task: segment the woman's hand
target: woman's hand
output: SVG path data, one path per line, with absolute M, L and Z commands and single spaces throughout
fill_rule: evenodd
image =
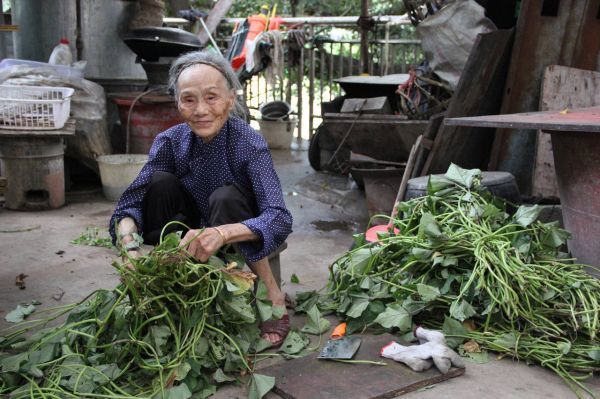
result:
M 180 246 L 182 247 L 186 247 L 189 254 L 199 261 L 204 262 L 208 260 L 210 256 L 214 254 L 218 249 L 226 243 L 226 237 L 218 228 L 214 227 L 205 228 L 201 233 L 201 230 L 189 230 L 181 241 Z

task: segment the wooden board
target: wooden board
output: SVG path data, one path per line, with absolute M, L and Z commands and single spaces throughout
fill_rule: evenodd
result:
M 514 43 L 501 111 L 502 114 L 529 112 L 538 110 L 543 72 L 548 65 L 557 64 L 593 70 L 596 66 L 600 43 L 600 25 L 597 18 L 600 0 L 567 0 L 557 1 L 556 15 L 544 15 L 542 11 L 547 0 L 522 0 Z M 536 131 L 522 129 L 513 130 L 497 130 L 488 169 L 507 171 L 515 175 L 522 194 L 530 196 L 532 187 L 533 164 L 532 160 L 535 154 L 536 140 Z
M 499 30 L 479 35 L 473 47 L 466 63 L 456 90 L 450 102 L 446 117 L 474 116 L 499 113 L 504 85 L 508 68 L 514 30 Z M 489 154 L 494 138 L 494 132 L 477 128 L 452 126 L 441 126 L 436 137 L 431 151 L 422 169 L 422 174 L 435 173 L 445 173 L 451 161 L 465 168 L 481 168 L 487 165 Z
M 540 110 L 545 111 L 570 109 L 595 106 L 600 105 L 600 73 L 561 66 L 553 65 L 545 69 L 541 93 Z M 559 196 L 550 136 L 538 130 L 537 137 L 537 144 L 533 180 L 532 195 L 545 198 Z
M 317 360 L 317 353 L 260 370 L 260 373 L 276 377 L 275 393 L 286 399 L 384 399 L 391 398 L 462 375 L 466 370 L 454 368 L 444 375 L 440 373 L 434 368 L 420 373 L 414 372 L 406 366 L 393 360 L 380 358 L 379 353 L 382 347 L 390 342 L 399 339 L 389 334 L 381 335 L 361 335 L 362 343 L 354 359 L 378 361 L 384 360 L 387 366 L 380 366 L 364 364 L 350 364 L 326 360 Z
M 438 133 L 441 128 L 444 119 L 447 113 L 443 112 L 434 115 L 429 119 L 429 123 L 423 135 L 423 139 L 420 146 L 416 149 L 415 164 L 411 174 L 411 178 L 418 177 L 423 175 L 424 167 L 430 154 L 434 159 L 436 154 L 432 154 L 433 146 Z
M 61 129 L 45 130 L 32 130 L 10 129 L 0 129 L 0 138 L 9 137 L 48 137 L 67 136 L 71 136 L 75 135 L 76 127 L 76 123 L 73 118 L 69 118 Z
M 404 117 L 395 115 L 384 115 L 325 113 L 323 123 L 336 143 L 340 143 L 351 128 L 344 145 L 354 152 L 372 157 L 378 160 L 397 162 L 402 162 L 407 160 L 411 148 L 417 137 L 423 133 L 428 125 L 428 121 L 408 120 Z
M 561 111 L 534 112 L 473 117 L 455 118 L 446 119 L 445 124 L 455 126 L 469 126 L 493 128 L 529 129 L 551 131 L 582 132 L 591 134 L 600 132 L 600 106 Z

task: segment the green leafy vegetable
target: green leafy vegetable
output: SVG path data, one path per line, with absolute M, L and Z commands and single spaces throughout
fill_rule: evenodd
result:
M 256 373 L 252 375 L 251 384 L 249 392 L 249 399 L 259 399 L 263 397 L 267 393 L 275 386 L 275 378 L 270 376 L 262 375 Z
M 86 227 L 85 232 L 79 237 L 71 241 L 72 244 L 81 245 L 93 246 L 97 246 L 111 248 L 113 247 L 111 238 L 108 235 L 108 231 L 95 227 Z
M 323 333 L 329 330 L 330 326 L 330 322 L 326 319 L 324 319 L 317 307 L 318 306 L 313 306 L 307 313 L 308 320 L 306 324 L 301 331 L 305 333 L 318 335 Z
M 554 224 L 537 221 L 539 207 L 520 207 L 512 217 L 508 211 L 514 207 L 491 195 L 481 184 L 481 171 L 465 170 L 452 164 L 444 177 L 432 176 L 428 183 L 428 195 L 397 204 L 400 214 L 391 222 L 398 233 L 383 235 L 377 243 L 367 243 L 362 236 L 355 239 L 361 245 L 343 255 L 330 266 L 329 278 L 323 293 L 316 299 L 314 293 L 299 295 L 297 308 L 307 312 L 316 302 L 321 312 L 335 312 L 348 321 L 348 331 L 360 331 L 371 326 L 402 332 L 409 330 L 412 322 L 444 330 L 449 344 L 456 348 L 466 340 L 473 340 L 482 347 L 480 351 L 464 352 L 476 361 L 485 361 L 485 350 L 497 351 L 548 367 L 560 375 L 574 388 L 586 390 L 576 373 L 591 374 L 600 371 L 598 360 L 600 323 L 600 281 L 586 273 L 584 265 L 576 264 L 561 251 L 570 234 Z
M 262 316 L 273 315 L 264 287 L 259 286 L 256 299 L 252 292 L 255 275 L 237 270 L 234 265 L 212 258 L 207 265 L 197 263 L 179 247 L 179 237 L 173 234 L 168 236 L 148 255 L 128 260 L 134 265 L 134 270 L 115 264 L 121 275 L 121 284 L 113 290 L 97 290 L 80 303 L 59 308 L 47 318 L 13 325 L 0 333 L 0 395 L 21 398 L 92 397 L 117 398 L 169 398 L 173 399 L 206 398 L 214 393 L 218 384 L 235 380 L 243 373 L 253 373 L 248 360 L 253 352 L 264 345 L 258 326 L 257 310 L 251 304 L 256 301 Z M 272 377 L 252 376 L 256 399 L 273 387 Z M 21 305 L 6 318 L 15 321 L 21 320 L 35 309 L 34 305 Z M 291 347 L 299 354 L 306 346 L 305 337 L 296 332 Z M 37 329 L 60 319 L 65 321 L 56 327 Z
M 298 284 L 300 283 L 300 279 L 298 277 L 294 272 L 291 276 L 290 281 L 290 282 L 294 284 Z
M 25 318 L 34 312 L 36 308 L 34 304 L 19 304 L 15 309 L 6 314 L 5 319 L 7 322 L 16 323 L 22 322 Z

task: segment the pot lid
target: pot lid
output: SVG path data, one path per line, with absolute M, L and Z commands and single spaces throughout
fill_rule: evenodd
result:
M 156 61 L 162 57 L 177 57 L 186 52 L 200 50 L 202 47 L 200 40 L 192 33 L 177 28 L 161 27 L 145 27 L 143 28 L 135 29 L 128 32 L 123 39 L 128 47 L 141 58 L 147 61 Z

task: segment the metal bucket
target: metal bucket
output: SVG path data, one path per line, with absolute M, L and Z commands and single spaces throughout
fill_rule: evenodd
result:
M 114 155 L 105 155 L 97 158 L 102 184 L 103 192 L 106 198 L 112 201 L 118 201 L 122 194 L 135 179 L 147 161 L 149 156 L 141 154 L 116 154 Z
M 5 196 L 5 207 L 14 210 L 33 210 L 52 209 L 61 207 L 65 202 L 64 162 L 63 153 L 64 144 L 63 137 L 32 137 L 4 138 L 0 140 L 0 169 L 7 180 L 7 184 Z
M 295 129 L 296 129 L 297 119 L 290 119 L 286 121 L 270 121 L 258 119 L 260 132 L 267 142 L 269 149 L 289 149 L 291 146 Z
M 162 99 L 154 103 L 144 102 L 159 97 L 157 96 L 149 96 L 137 101 L 132 110 L 129 118 L 129 112 L 133 99 L 129 98 L 113 98 L 113 100 L 118 106 L 123 136 L 127 135 L 128 118 L 129 120 L 129 153 L 136 154 L 148 154 L 155 137 L 163 131 L 173 126 L 183 122 L 176 105 L 175 101 L 171 99 L 166 100 Z M 160 96 L 162 98 L 166 96 Z

